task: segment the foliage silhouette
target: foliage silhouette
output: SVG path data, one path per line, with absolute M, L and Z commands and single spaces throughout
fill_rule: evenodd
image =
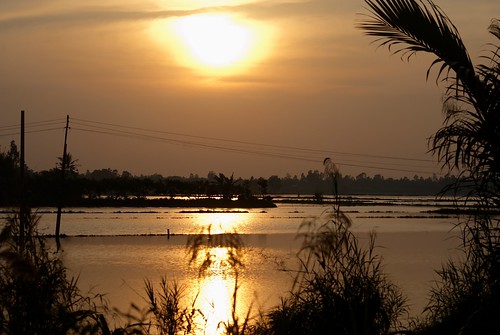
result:
M 431 151 L 447 169 L 458 171 L 459 175 L 455 183 L 446 188 L 457 194 L 466 189 L 465 200 L 476 205 L 477 211 L 460 225 L 463 238 L 462 248 L 464 255 L 464 261 L 449 261 L 438 273 L 441 279 L 431 293 L 427 319 L 419 329 L 424 334 L 495 334 L 500 328 L 498 317 L 500 313 L 500 219 L 492 214 L 497 213 L 500 206 L 500 57 L 498 45 L 490 44 L 490 49 L 482 59 L 488 62 L 474 67 L 457 29 L 443 11 L 431 1 L 399 0 L 365 0 L 370 12 L 368 19 L 359 25 L 368 35 L 377 37 L 380 44 L 409 59 L 418 52 L 432 53 L 436 58 L 431 64 L 427 73 L 428 78 L 432 68 L 439 65 L 436 80 L 445 84 L 445 96 L 443 110 L 445 114 L 444 124 L 429 141 Z M 500 25 L 498 20 L 492 20 L 489 31 L 496 39 L 500 41 Z
M 78 159 L 74 159 L 71 153 L 67 152 L 69 153 L 66 153 L 66 157 L 64 160 L 66 172 L 67 175 L 75 177 L 78 175 Z M 57 164 L 56 165 L 59 170 L 61 170 L 63 165 L 63 158 L 62 156 L 57 158 L 58 160 Z
M 196 321 L 199 320 L 198 316 L 203 318 L 203 313 L 195 307 L 196 298 L 189 307 L 182 307 L 183 299 L 183 294 L 184 288 L 175 282 L 170 284 L 164 276 L 161 280 L 159 290 L 155 290 L 153 283 L 147 279 L 145 288 L 149 305 L 149 311 L 153 316 L 151 323 L 155 334 L 162 335 L 194 334 L 201 330 Z
M 14 141 L 11 141 L 9 150 L 6 152 L 0 151 L 0 204 L 11 206 L 18 204 L 19 195 L 19 183 L 20 173 L 19 169 L 20 161 L 20 154 Z
M 239 189 L 237 185 L 241 180 L 241 177 L 235 180 L 233 173 L 230 177 L 226 177 L 223 173 L 219 173 L 219 176 L 215 175 L 214 178 L 217 186 L 217 190 L 221 195 L 224 200 L 232 200 L 235 194 L 239 193 Z
M 368 248 L 361 247 L 358 239 L 350 230 L 351 222 L 348 216 L 341 211 L 339 202 L 337 201 L 329 212 L 325 212 L 323 218 L 306 220 L 301 225 L 299 231 L 303 239 L 302 247 L 298 255 L 300 266 L 290 296 L 282 300 L 282 304 L 269 314 L 271 334 L 385 334 L 400 327 L 399 318 L 406 312 L 405 299 L 399 290 L 383 273 L 380 258 L 374 252 L 375 236 L 371 233 Z M 325 172 L 331 179 L 335 198 L 338 200 L 338 190 L 337 179 L 339 175 L 337 168 L 330 159 L 325 159 Z
M 102 297 L 98 295 L 92 298 L 81 295 L 77 285 L 77 279 L 67 279 L 66 270 L 58 254 L 51 252 L 43 237 L 38 234 L 37 225 L 39 218 L 36 214 L 31 214 L 26 222 L 24 240 L 20 242 L 19 231 L 19 219 L 17 215 L 11 217 L 3 229 L 0 238 L 0 334 L 66 334 L 70 333 L 85 334 L 98 334 L 107 327 L 94 300 Z

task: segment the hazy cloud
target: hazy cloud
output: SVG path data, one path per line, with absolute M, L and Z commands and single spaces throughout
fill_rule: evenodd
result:
M 114 8 L 95 8 L 75 11 L 56 13 L 32 15 L 28 16 L 21 16 L 0 20 L 0 29 L 6 29 L 29 28 L 44 25 L 52 25 L 69 24 L 74 25 L 90 23 L 94 24 L 99 23 L 106 23 L 120 21 L 130 21 L 145 20 L 174 17 L 190 15 L 200 12 L 200 10 L 188 11 L 132 11 Z
M 217 11 L 218 12 L 238 12 L 255 19 L 261 19 L 284 18 L 294 16 L 324 15 L 333 12 L 337 14 L 346 8 L 342 1 L 314 0 L 316 1 L 292 2 L 279 2 L 271 1 L 231 6 L 204 7 L 190 10 L 170 10 L 148 9 L 143 6 L 134 10 L 123 7 L 107 7 L 103 6 L 87 7 L 66 11 L 50 12 L 41 12 L 37 14 L 23 15 L 14 15 L 0 20 L 0 30 L 25 28 L 29 28 L 44 25 L 65 25 L 69 24 L 74 25 L 104 23 L 123 21 L 134 21 L 143 20 L 164 19 Z

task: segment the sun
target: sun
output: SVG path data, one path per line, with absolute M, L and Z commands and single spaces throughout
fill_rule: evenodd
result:
M 248 53 L 254 41 L 252 30 L 237 23 L 230 16 L 224 15 L 211 15 L 205 14 L 186 17 L 177 20 L 173 23 L 175 33 L 180 37 L 181 41 L 188 50 L 191 55 L 199 62 L 207 66 L 214 67 L 224 67 L 235 63 L 243 59 Z
M 254 65 L 266 58 L 270 53 L 275 30 L 267 24 L 226 13 L 212 13 L 210 14 L 199 14 L 174 18 L 163 21 L 157 21 L 152 27 L 153 36 L 172 55 L 177 64 L 185 68 L 193 69 L 197 72 L 211 76 L 224 76 L 236 74 L 249 70 Z

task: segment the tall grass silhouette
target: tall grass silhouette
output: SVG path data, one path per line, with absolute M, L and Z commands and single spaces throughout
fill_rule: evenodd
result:
M 81 294 L 77 284 L 77 279 L 68 277 L 59 253 L 53 251 L 47 245 L 44 237 L 39 235 L 37 228 L 39 216 L 35 214 L 29 214 L 25 223 L 24 237 L 21 241 L 19 229 L 19 216 L 16 214 L 9 218 L 0 235 L 0 334 L 100 334 L 108 327 L 102 315 L 103 310 L 99 307 L 102 296 L 98 295 L 88 297 Z
M 350 231 L 351 219 L 341 210 L 337 182 L 339 171 L 330 159 L 325 159 L 324 163 L 326 176 L 331 179 L 333 192 L 336 200 L 330 211 L 325 211 L 323 217 L 306 220 L 300 225 L 298 236 L 302 238 L 302 246 L 297 256 L 300 264 L 290 295 L 282 300 L 281 305 L 269 313 L 269 325 L 272 334 L 386 334 L 391 330 L 397 330 L 401 326 L 399 319 L 407 310 L 404 297 L 396 285 L 392 284 L 383 272 L 381 259 L 374 251 L 375 235 L 371 234 L 367 248 L 362 247 L 357 237 Z

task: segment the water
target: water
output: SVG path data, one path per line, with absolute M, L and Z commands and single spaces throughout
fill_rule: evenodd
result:
M 148 279 L 157 284 L 163 276 L 170 281 L 175 280 L 185 288 L 185 301 L 188 306 L 196 297 L 196 305 L 210 318 L 207 334 L 218 334 L 217 324 L 230 316 L 235 277 L 232 271 L 220 265 L 224 259 L 224 250 L 212 250 L 223 254 L 215 256 L 219 263 L 200 277 L 197 264 L 189 264 L 190 256 L 186 249 L 187 237 L 205 231 L 210 227 L 211 233 L 238 232 L 244 242 L 243 257 L 244 268 L 238 271 L 238 314 L 243 317 L 248 309 L 265 310 L 277 305 L 282 297 L 290 290 L 294 275 L 292 270 L 297 268 L 296 253 L 300 247 L 300 239 L 296 238 L 299 225 L 306 219 L 314 218 L 325 219 L 332 206 L 312 204 L 278 204 L 278 208 L 254 209 L 211 210 L 196 208 L 67 208 L 62 215 L 61 233 L 67 236 L 62 241 L 64 262 L 72 275 L 79 277 L 79 287 L 85 292 L 104 293 L 112 306 L 126 312 L 132 303 L 145 308 L 144 280 Z M 342 207 L 352 220 L 352 229 L 363 243 L 367 242 L 369 231 L 377 234 L 376 251 L 383 256 L 386 272 L 408 297 L 413 316 L 418 315 L 426 304 L 429 290 L 435 277 L 434 271 L 451 256 L 456 255 L 455 247 L 460 243 L 455 237 L 458 231 L 452 229 L 457 222 L 457 218 L 431 212 L 450 203 L 427 197 L 359 197 L 366 205 Z M 51 208 L 40 208 L 40 228 L 43 233 L 52 234 L 55 230 L 56 211 Z
M 236 231 L 241 234 L 295 234 L 300 223 L 306 218 L 319 216 L 332 209 L 329 205 L 306 204 L 278 204 L 278 208 L 260 209 L 233 209 L 226 211 L 195 208 L 68 208 L 63 214 L 61 233 L 70 236 L 86 235 L 99 236 L 124 235 L 165 235 L 168 231 L 172 234 L 195 234 L 210 226 L 214 233 Z M 361 232 L 375 231 L 383 232 L 447 231 L 455 220 L 445 215 L 440 215 L 430 212 L 444 206 L 449 206 L 450 202 L 437 201 L 431 197 L 356 197 L 369 205 L 346 206 L 342 208 L 353 220 L 353 230 Z M 40 225 L 42 231 L 52 235 L 55 230 L 56 214 L 54 208 L 41 208 L 37 211 L 42 214 Z

